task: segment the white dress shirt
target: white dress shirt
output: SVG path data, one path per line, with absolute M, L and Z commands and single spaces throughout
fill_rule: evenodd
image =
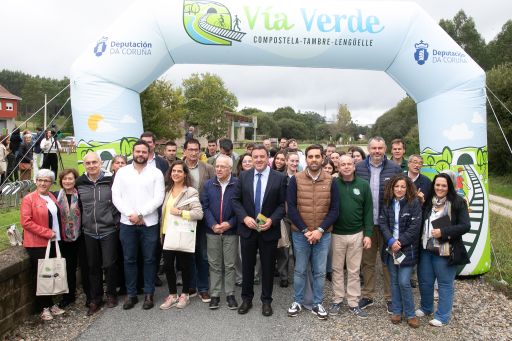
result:
M 132 214 L 142 214 L 146 226 L 152 226 L 158 224 L 158 208 L 162 205 L 165 194 L 165 190 L 164 177 L 159 169 L 146 165 L 140 173 L 134 168 L 133 163 L 119 169 L 116 174 L 112 188 L 112 193 L 113 203 L 121 214 L 121 223 L 128 225 L 134 225 L 129 221 L 128 216 Z

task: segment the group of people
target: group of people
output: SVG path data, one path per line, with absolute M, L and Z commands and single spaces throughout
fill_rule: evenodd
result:
M 4 184 L 8 181 L 27 180 L 32 179 L 32 172 L 37 173 L 39 168 L 51 169 L 56 175 L 58 170 L 58 158 L 57 154 L 61 144 L 56 139 L 52 130 L 44 131 L 38 127 L 35 134 L 28 130 L 21 131 L 17 128 L 10 134 L 0 136 L 0 184 Z
M 454 281 L 458 266 L 470 262 L 461 238 L 470 228 L 468 209 L 463 199 L 456 194 L 450 174 L 438 173 L 432 181 L 420 173 L 423 157 L 414 154 L 404 161 L 405 145 L 401 140 L 392 140 L 393 159 L 386 158 L 386 142 L 380 137 L 370 138 L 368 145 L 368 158 L 360 147 L 351 148 L 348 153 L 338 153 L 335 146 L 310 145 L 302 153 L 295 140 L 279 139 L 279 148 L 271 149 L 270 141 L 248 146 L 245 154 L 237 156 L 230 140 L 208 141 L 207 158 L 202 159 L 200 142 L 190 135 L 183 147 L 183 161 L 177 157 L 177 145 L 173 142 L 166 143 L 162 156 L 155 154 L 155 135 L 146 131 L 133 146 L 131 164 L 122 156 L 114 157 L 112 173 L 101 169 L 101 160 L 96 153 L 88 153 L 82 161 L 86 171 L 81 177 L 73 170 L 63 170 L 59 176 L 61 190 L 53 195 L 48 191 L 55 178 L 52 171 L 42 168 L 36 176 L 37 190 L 23 198 L 21 217 L 25 235 L 24 244 L 34 264 L 43 254 L 49 239 L 58 239 L 67 262 L 70 292 L 57 305 L 48 297 L 37 297 L 42 317 L 46 320 L 64 312 L 63 308 L 75 300 L 77 259 L 81 268 L 89 315 L 98 311 L 104 303 L 103 276 L 106 283 L 106 306 L 117 306 L 118 288 L 126 292 L 123 309 L 132 309 L 138 302 L 138 294 L 144 294 L 143 309 L 153 309 L 160 259 L 168 287 L 168 294 L 160 305 L 160 309 L 185 308 L 196 295 L 213 310 L 221 307 L 221 296 L 225 296 L 227 307 L 245 315 L 253 308 L 255 282 L 261 283 L 261 314 L 271 317 L 274 274 L 279 274 L 281 287 L 289 287 L 289 262 L 293 259 L 293 300 L 286 313 L 293 318 L 308 308 L 320 319 L 340 314 L 346 298 L 348 311 L 360 318 L 368 317 L 368 308 L 375 303 L 376 262 L 381 257 L 386 308 L 394 324 L 403 320 L 416 329 L 419 325 L 418 317 L 435 314 L 429 323 L 433 326 L 447 325 L 451 317 L 454 291 Z M 197 223 L 195 252 L 186 252 L 164 247 L 178 219 Z M 421 299 L 419 307 L 415 307 L 410 283 L 416 265 Z M 324 287 L 326 278 L 332 279 L 333 298 L 324 309 Z M 432 245 L 449 244 L 450 254 L 441 254 Z M 434 312 L 434 288 L 436 281 L 439 293 L 438 307 Z M 235 296 L 235 285 L 241 286 L 241 304 Z M 437 223 L 442 216 L 450 222 L 442 226 Z

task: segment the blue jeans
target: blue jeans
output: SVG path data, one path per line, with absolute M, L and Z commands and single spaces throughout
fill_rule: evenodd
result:
M 312 291 L 313 289 L 313 305 L 321 304 L 323 300 L 323 291 L 325 280 L 325 276 L 327 257 L 331 243 L 331 233 L 326 232 L 316 244 L 310 244 L 302 233 L 293 231 L 292 236 L 295 259 L 294 278 L 294 301 L 298 303 L 302 304 L 304 299 L 304 293 L 306 284 L 308 263 L 311 263 L 311 268 L 313 276 Z
M 138 245 L 142 251 L 143 260 L 144 294 L 150 295 L 154 294 L 155 288 L 156 259 L 155 254 L 155 250 L 157 246 L 159 235 L 159 225 L 148 226 L 142 225 L 127 225 L 120 223 L 120 238 L 123 249 L 124 259 L 125 280 L 127 292 L 129 297 L 137 297 L 137 270 Z
M 202 222 L 198 222 L 198 227 L 196 235 L 196 247 L 194 256 L 191 259 L 190 265 L 191 269 L 190 289 L 197 289 L 200 293 L 209 291 L 209 267 L 207 253 L 207 249 L 206 228 Z
M 391 280 L 391 284 L 392 314 L 402 316 L 402 314 L 408 319 L 415 317 L 415 308 L 414 299 L 410 282 L 413 269 L 413 266 L 401 266 L 393 264 L 393 259 L 390 255 L 387 259 L 387 264 Z
M 457 266 L 449 266 L 447 257 L 443 257 L 437 256 L 428 251 L 421 249 L 418 267 L 418 276 L 421 300 L 420 308 L 424 313 L 429 314 L 433 312 L 434 298 L 434 283 L 437 278 L 439 297 L 437 310 L 435 313 L 434 318 L 446 324 L 450 321 L 454 294 L 454 282 L 457 270 Z

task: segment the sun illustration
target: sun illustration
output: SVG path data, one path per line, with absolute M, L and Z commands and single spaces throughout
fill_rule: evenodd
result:
M 95 131 L 98 129 L 98 123 L 104 119 L 104 117 L 98 114 L 93 114 L 89 116 L 88 121 L 88 126 L 90 130 Z

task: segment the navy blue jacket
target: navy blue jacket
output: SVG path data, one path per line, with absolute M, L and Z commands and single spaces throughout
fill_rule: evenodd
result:
M 419 176 L 414 183 L 414 184 L 419 191 L 420 188 L 424 195 L 425 200 L 426 198 L 430 197 L 431 184 L 431 180 L 423 174 L 419 174 Z
M 225 235 L 234 235 L 237 231 L 237 222 L 236 215 L 231 202 L 238 182 L 236 177 L 231 176 L 231 177 L 222 197 L 222 189 L 217 177 L 210 179 L 206 181 L 200 194 L 200 199 L 204 214 L 204 220 L 207 228 L 206 233 L 215 234 L 213 231 L 213 226 L 221 222 L 221 211 L 222 213 L 222 222 L 227 221 L 230 225 L 232 227 L 223 233 Z
M 382 169 L 380 173 L 379 192 L 379 210 L 381 210 L 383 205 L 383 201 L 384 189 L 386 182 L 391 179 L 394 175 L 402 173 L 401 167 L 394 162 L 389 160 L 384 156 L 384 158 L 381 165 Z M 369 161 L 370 161 L 370 157 L 357 163 L 355 172 L 357 176 L 369 182 L 370 184 L 371 173 Z
M 399 226 L 399 236 L 398 240 L 401 245 L 401 250 L 406 257 L 400 265 L 403 266 L 410 266 L 415 265 L 418 261 L 420 234 L 422 219 L 422 211 L 420 202 L 415 198 L 410 204 L 404 199 L 400 200 L 400 206 L 398 226 Z M 393 232 L 395 221 L 395 213 L 393 203 L 381 208 L 379 216 L 379 226 L 383 235 L 384 243 L 381 253 L 382 260 L 386 265 L 387 258 L 392 256 L 384 250 L 389 247 L 397 240 L 393 238 Z

